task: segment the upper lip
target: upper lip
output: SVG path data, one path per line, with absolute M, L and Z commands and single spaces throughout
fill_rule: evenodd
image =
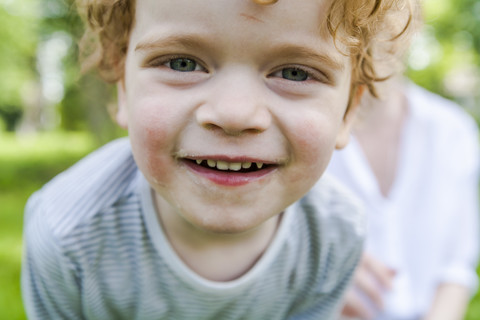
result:
M 266 157 L 259 156 L 243 155 L 237 155 L 214 153 L 205 153 L 182 150 L 174 153 L 174 157 L 178 159 L 186 159 L 195 161 L 198 160 L 207 160 L 222 161 L 230 163 L 260 162 L 266 164 L 277 165 L 282 163 L 286 161 L 279 157 L 270 156 Z
M 207 160 L 222 161 L 230 163 L 241 162 L 241 163 L 246 162 L 261 162 L 267 164 L 278 164 L 278 161 L 276 161 L 264 159 L 257 157 L 252 157 L 242 156 L 240 157 L 236 156 L 236 157 L 221 155 L 198 155 L 194 156 L 186 156 L 180 157 L 185 159 L 194 160 Z

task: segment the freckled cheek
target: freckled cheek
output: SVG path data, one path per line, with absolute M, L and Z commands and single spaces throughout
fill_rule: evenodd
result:
M 160 112 L 163 110 L 162 106 L 157 106 L 156 108 L 140 107 L 130 114 L 129 132 L 136 161 L 144 173 L 157 181 L 164 179 L 168 174 L 174 159 L 172 155 L 175 149 L 176 139 L 174 119 L 173 115 L 167 112 Z
M 295 134 L 294 148 L 296 149 L 296 158 L 313 171 L 323 171 L 328 163 L 334 148 L 336 135 L 334 125 L 324 121 L 312 119 L 313 120 L 306 120 L 294 130 Z
M 130 133 L 135 135 L 139 139 L 143 141 L 150 146 L 160 146 L 167 143 L 169 134 L 169 129 L 158 116 L 154 115 L 150 116 L 146 114 L 137 114 L 134 119 L 135 123 L 132 127 Z

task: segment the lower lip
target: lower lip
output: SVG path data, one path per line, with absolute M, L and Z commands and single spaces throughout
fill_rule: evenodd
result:
M 246 172 L 224 171 L 214 170 L 203 167 L 189 161 L 185 161 L 186 166 L 196 173 L 219 185 L 226 186 L 241 186 L 255 181 L 267 175 L 276 169 L 274 165 L 257 171 L 244 173 Z

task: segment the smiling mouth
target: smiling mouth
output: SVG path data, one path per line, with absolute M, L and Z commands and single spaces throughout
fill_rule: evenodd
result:
M 198 159 L 192 160 L 190 159 L 189 161 L 195 164 L 204 168 L 226 172 L 234 172 L 243 173 L 254 172 L 271 167 L 272 165 L 261 162 L 229 162 L 220 160 L 206 159 Z

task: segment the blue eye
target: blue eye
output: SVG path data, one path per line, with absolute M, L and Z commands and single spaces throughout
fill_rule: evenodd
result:
M 168 62 L 168 66 L 173 70 L 181 72 L 190 72 L 198 70 L 198 67 L 197 62 L 191 59 L 185 58 L 177 58 L 173 59 Z
M 309 75 L 307 71 L 297 68 L 289 67 L 291 68 L 286 68 L 282 69 L 282 77 L 287 80 L 294 81 L 304 81 L 308 79 Z

